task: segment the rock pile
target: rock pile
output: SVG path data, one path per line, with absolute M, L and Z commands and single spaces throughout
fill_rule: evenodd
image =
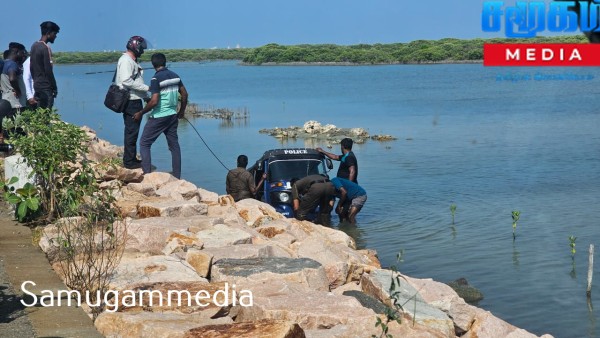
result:
M 312 120 L 306 122 L 302 127 L 298 126 L 293 126 L 286 128 L 261 129 L 259 133 L 267 134 L 280 139 L 314 139 L 331 144 L 339 144 L 342 139 L 347 137 L 352 138 L 354 142 L 360 144 L 365 143 L 368 138 L 377 141 L 392 141 L 397 139 L 390 135 L 376 135 L 370 136 L 367 130 L 363 128 L 339 128 L 331 124 L 323 125 L 317 121 Z
M 371 250 L 357 250 L 353 239 L 341 231 L 307 222 L 283 218 L 269 205 L 250 199 L 235 202 L 228 196 L 220 196 L 165 173 L 157 172 L 141 176 L 138 171 L 123 170 L 123 172 L 107 172 L 104 178 L 110 181 L 128 178 L 116 184 L 105 184 L 114 191 L 123 220 L 117 227 L 126 227 L 128 236 L 124 254 L 116 271 L 110 280 L 110 289 L 122 292 L 145 291 L 145 303 L 120 304 L 115 312 L 105 311 L 95 321 L 96 328 L 107 337 L 315 337 L 369 337 L 382 331 L 375 326 L 378 317 L 385 321 L 384 308 L 391 305 L 390 284 L 395 275 L 392 271 L 381 269 L 376 253 Z M 418 279 L 399 274 L 401 284 L 396 289 L 404 306 L 401 324 L 391 322 L 388 333 L 396 337 L 536 337 L 507 323 L 488 312 L 468 304 L 447 285 L 428 279 Z M 39 242 L 42 249 L 52 256 L 55 233 L 49 225 Z M 167 302 L 172 295 L 178 295 L 180 302 Z

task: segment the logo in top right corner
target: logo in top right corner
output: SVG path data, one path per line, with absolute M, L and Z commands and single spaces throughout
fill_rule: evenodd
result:
M 542 1 L 518 1 L 512 6 L 505 6 L 504 1 L 484 1 L 481 19 L 483 32 L 500 32 L 503 26 L 507 38 L 532 38 L 542 31 L 571 33 L 579 30 L 585 33 L 600 32 L 600 0 L 591 1 L 554 1 L 548 4 Z M 484 44 L 484 66 L 600 66 L 600 44 L 571 44 L 511 43 L 507 44 Z

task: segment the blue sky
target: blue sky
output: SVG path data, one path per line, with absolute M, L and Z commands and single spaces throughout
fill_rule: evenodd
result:
M 404 42 L 422 39 L 494 37 L 489 33 L 482 32 L 480 23 L 483 0 L 425 1 L 379 0 L 304 0 L 300 1 L 270 0 L 186 0 L 142 1 L 106 0 L 95 1 L 79 0 L 64 0 L 46 1 L 23 0 L 19 1 L 3 1 L 0 23 L 0 48 L 7 48 L 9 41 L 21 42 L 28 47 L 40 37 L 39 24 L 49 19 L 60 25 L 61 30 L 53 47 L 54 51 L 86 51 L 123 50 L 127 39 L 132 35 L 141 35 L 151 42 L 151 48 L 198 48 L 257 47 L 268 43 L 291 44 L 303 44 L 333 43 L 341 45 Z

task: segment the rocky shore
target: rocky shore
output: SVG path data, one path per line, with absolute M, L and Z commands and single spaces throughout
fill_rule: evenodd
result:
M 160 171 L 143 176 L 141 171 L 114 167 L 103 170 L 102 186 L 112 191 L 123 220 L 116 225 L 117 233 L 127 237 L 122 258 L 115 272 L 110 278 L 110 290 L 117 295 L 145 293 L 138 301 L 122 302 L 100 314 L 95 321 L 96 328 L 106 337 L 314 337 L 369 337 L 381 334 L 381 328 L 375 326 L 378 318 L 385 322 L 385 308 L 392 305 L 391 289 L 402 305 L 401 323 L 390 322 L 388 333 L 395 337 L 537 337 L 496 317 L 489 312 L 468 304 L 447 285 L 430 279 L 417 279 L 382 268 L 374 250 L 357 250 L 354 240 L 343 232 L 304 221 L 286 219 L 267 204 L 251 199 L 234 202 L 230 196 L 222 196 Z M 57 222 L 43 229 L 39 244 L 55 268 L 59 263 Z M 90 158 L 99 159 L 118 156 L 118 148 L 94 137 L 90 145 Z M 400 284 L 390 289 L 391 282 L 397 276 Z M 180 302 L 169 302 L 171 295 L 178 295 Z

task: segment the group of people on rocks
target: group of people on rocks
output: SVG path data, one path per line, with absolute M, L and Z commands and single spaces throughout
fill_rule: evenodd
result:
M 144 173 L 151 173 L 151 146 L 161 134 L 165 134 L 172 159 L 172 175 L 180 179 L 181 173 L 181 156 L 177 133 L 178 119 L 183 118 L 188 98 L 188 92 L 177 74 L 166 68 L 166 56 L 161 53 L 154 53 L 151 58 L 152 66 L 156 72 L 148 85 L 144 83 L 143 70 L 138 60 L 147 48 L 146 40 L 140 36 L 131 36 L 126 45 L 126 52 L 119 58 L 113 82 L 117 85 L 129 91 L 128 101 L 123 112 L 124 130 L 124 142 L 123 167 L 130 169 L 142 168 Z M 2 97 L 0 101 L 0 143 L 4 143 L 4 137 L 9 135 L 1 128 L 1 121 L 6 117 L 12 118 L 22 110 L 39 108 L 52 109 L 58 93 L 58 87 L 54 76 L 52 52 L 49 44 L 54 42 L 60 30 L 59 26 L 50 20 L 40 24 L 41 38 L 32 45 L 29 54 L 23 44 L 11 41 L 0 62 L 0 89 Z M 137 145 L 142 116 L 146 113 L 150 114 L 140 140 L 140 148 L 141 160 L 137 158 Z
M 113 83 L 129 91 L 128 101 L 123 112 L 124 138 L 123 167 L 130 169 L 142 169 L 145 174 L 151 172 L 151 146 L 161 134 L 165 135 L 172 159 L 172 174 L 178 179 L 181 175 L 181 155 L 177 131 L 179 119 L 183 118 L 188 99 L 188 92 L 181 79 L 177 74 L 166 68 L 166 56 L 161 53 L 154 53 L 150 59 L 155 72 L 148 86 L 144 81 L 143 70 L 138 60 L 147 48 L 146 40 L 140 36 L 132 36 L 127 42 L 125 51 L 118 61 Z M 2 97 L 0 101 L 0 122 L 6 117 L 13 118 L 20 110 L 42 108 L 52 110 L 58 89 L 53 70 L 52 50 L 49 45 L 54 42 L 61 28 L 51 20 L 40 23 L 41 37 L 30 47 L 30 54 L 22 43 L 11 42 L 0 61 L 0 89 Z M 341 155 L 332 154 L 320 148 L 315 149 L 333 160 L 340 161 L 337 177 L 330 179 L 321 175 L 312 175 L 291 181 L 294 214 L 297 219 L 303 220 L 320 205 L 318 220 L 328 216 L 333 208 L 335 197 L 340 197 L 335 210 L 341 221 L 347 220 L 355 224 L 357 215 L 367 200 L 366 191 L 358 185 L 358 164 L 352 149 L 353 140 L 346 138 L 341 141 Z M 248 157 L 241 154 L 237 160 L 237 168 L 229 171 L 226 181 L 226 190 L 236 201 L 246 198 L 253 198 L 266 178 L 265 173 L 256 184 L 253 176 L 246 169 Z M 145 113 L 149 115 L 140 139 L 140 150 L 141 160 L 137 158 L 137 144 L 142 118 Z M 0 143 L 4 142 L 6 132 L 0 128 Z
M 353 141 L 349 138 L 341 139 L 341 155 L 330 153 L 320 148 L 315 149 L 329 158 L 340 162 L 336 178 L 331 179 L 323 175 L 310 175 L 300 179 L 291 179 L 294 217 L 299 220 L 305 220 L 319 206 L 319 212 L 316 219 L 317 223 L 326 224 L 334 204 L 335 197 L 339 197 L 335 210 L 341 222 L 346 220 L 352 223 L 356 223 L 356 216 L 361 210 L 367 199 L 367 193 L 358 183 L 358 162 L 352 150 Z M 237 161 L 237 168 L 230 170 L 226 178 L 226 192 L 237 201 L 247 198 L 253 198 L 266 177 L 264 173 L 257 185 L 252 174 L 246 170 L 248 159 L 246 155 L 239 155 Z
M 55 22 L 45 21 L 40 25 L 41 33 L 40 39 L 32 44 L 29 53 L 23 44 L 16 42 L 9 43 L 8 49 L 4 51 L 2 60 L 0 60 L 0 88 L 2 99 L 0 106 L 0 122 L 6 117 L 12 118 L 23 109 L 52 108 L 58 92 L 53 70 L 52 52 L 49 43 L 54 43 L 60 28 Z M 0 143 L 4 142 L 7 132 L 0 128 Z

